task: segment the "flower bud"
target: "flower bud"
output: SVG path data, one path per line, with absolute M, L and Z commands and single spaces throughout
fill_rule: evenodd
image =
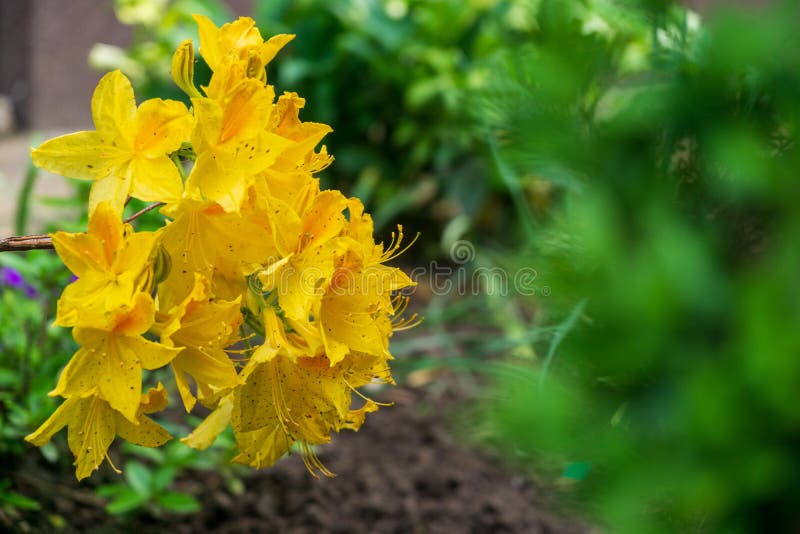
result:
M 249 51 L 246 72 L 247 77 L 255 79 L 265 83 L 267 79 L 266 74 L 266 66 L 255 50 Z
M 187 39 L 180 44 L 173 56 L 171 68 L 171 75 L 175 83 L 188 95 L 193 98 L 202 96 L 194 84 L 194 51 L 191 39 Z
M 168 276 L 170 272 L 172 264 L 171 257 L 169 253 L 163 245 L 158 247 L 154 264 L 153 273 L 154 281 L 156 285 L 165 280 Z

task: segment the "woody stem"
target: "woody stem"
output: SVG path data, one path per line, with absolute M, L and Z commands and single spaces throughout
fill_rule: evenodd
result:
M 27 236 L 13 236 L 5 238 L 0 238 L 0 252 L 6 252 L 8 251 L 17 252 L 33 250 L 50 249 L 54 248 L 51 237 L 47 235 L 29 235 Z M 163 202 L 156 202 L 147 206 L 124 220 L 125 223 L 129 223 L 144 214 L 163 205 Z
M 32 235 L 28 236 L 16 236 L 0 239 L 0 252 L 11 251 L 24 251 L 40 249 L 54 249 L 52 239 L 47 235 Z
M 164 202 L 156 202 L 151 204 L 140 210 L 124 220 L 123 222 L 127 223 L 131 222 L 139 217 L 144 214 L 165 204 Z

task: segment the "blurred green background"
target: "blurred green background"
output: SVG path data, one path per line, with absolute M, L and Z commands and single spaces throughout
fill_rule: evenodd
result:
M 400 380 L 436 388 L 436 373 L 456 373 L 477 397 L 464 410 L 476 444 L 501 453 L 513 468 L 545 478 L 570 512 L 611 532 L 785 532 L 800 530 L 800 226 L 797 133 L 800 104 L 800 10 L 796 2 L 772 2 L 769 7 L 716 9 L 706 19 L 667 0 L 379 0 L 255 1 L 253 15 L 263 33 L 297 33 L 297 37 L 269 68 L 269 82 L 308 98 L 302 119 L 330 123 L 335 131 L 326 141 L 337 162 L 323 174 L 324 184 L 363 198 L 384 237 L 397 222 L 422 237 L 399 261 L 410 270 L 424 265 L 414 299 L 427 323 L 393 342 Z M 0 454 L 5 462 L 24 452 L 19 440 L 53 408 L 45 394 L 69 353 L 70 336 L 41 321 L 40 307 L 51 313 L 55 293 L 68 275 L 47 253 L 20 259 L 0 256 L 0 265 L 16 269 L 36 293 L 8 282 L 0 291 L 3 323 L 24 326 L 0 331 Z M 98 69 L 121 68 L 133 79 L 139 97 L 181 97 L 168 78 L 170 56 L 178 43 L 196 32 L 189 13 L 204 12 L 221 25 L 232 16 L 217 2 L 116 1 L 119 19 L 135 28 L 130 48 L 95 47 L 89 59 Z M 103 490 L 118 514 L 144 506 L 193 511 L 192 499 L 169 492 L 173 473 L 200 460 L 171 458 L 168 452 L 147 464 L 169 472 L 157 477 L 134 466 L 129 485 Z M 37 506 L 0 485 L 0 506 Z M 223 469 L 225 442 L 216 457 L 205 468 Z M 53 462 L 65 462 L 64 452 L 44 450 Z

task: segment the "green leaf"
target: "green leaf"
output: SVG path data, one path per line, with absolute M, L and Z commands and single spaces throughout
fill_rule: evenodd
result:
M 10 504 L 14 507 L 27 510 L 39 510 L 40 506 L 38 502 L 13 491 L 7 491 L 9 492 L 0 493 L 0 500 Z
M 106 509 L 109 514 L 116 515 L 122 515 L 138 508 L 148 500 L 148 496 L 139 494 L 129 488 L 125 488 L 111 503 L 106 506 Z
M 152 479 L 152 487 L 155 492 L 159 492 L 162 491 L 171 485 L 174 480 L 178 467 L 170 466 L 159 467 L 153 474 Z
M 61 454 L 57 446 L 53 442 L 49 442 L 40 448 L 40 452 L 49 463 L 55 463 L 59 458 Z
M 8 369 L 0 369 L 0 386 L 9 387 L 19 383 L 21 379 L 18 373 L 12 370 Z
M 544 362 L 542 368 L 540 376 L 539 387 L 543 387 L 549 369 L 554 359 L 558 347 L 561 342 L 573 328 L 582 314 L 588 299 L 583 299 L 574 307 L 565 321 L 556 328 L 552 339 Z
M 178 492 L 168 492 L 161 495 L 157 498 L 158 503 L 170 511 L 178 513 L 190 513 L 197 512 L 200 508 L 200 504 L 193 496 Z
M 197 456 L 195 450 L 188 447 L 177 441 L 174 441 L 167 446 L 166 451 L 166 461 L 173 464 L 184 465 L 190 464 L 193 459 Z
M 45 206 L 56 208 L 69 208 L 82 207 L 86 204 L 83 199 L 75 197 L 63 197 L 41 196 L 37 198 L 38 203 Z
M 142 458 L 150 460 L 157 464 L 163 463 L 165 460 L 165 454 L 162 450 L 154 448 L 149 448 L 131 444 L 127 442 L 123 444 L 123 451 L 136 455 Z
M 126 464 L 124 472 L 125 478 L 132 489 L 140 495 L 149 496 L 151 492 L 151 486 L 152 476 L 148 467 L 139 462 L 131 461 Z
M 118 483 L 112 484 L 102 485 L 96 488 L 95 493 L 99 496 L 105 498 L 109 498 L 114 497 L 123 493 L 130 490 L 129 488 L 123 484 Z

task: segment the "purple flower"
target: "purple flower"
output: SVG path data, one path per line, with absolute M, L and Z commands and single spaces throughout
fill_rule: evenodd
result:
M 38 292 L 34 287 L 29 284 L 24 284 L 24 292 L 26 296 L 27 297 L 33 299 L 38 297 Z
M 16 270 L 10 267 L 2 267 L 0 270 L 0 285 L 17 288 L 23 287 L 26 285 L 23 275 Z
M 13 268 L 9 267 L 2 267 L 0 270 L 0 287 L 4 286 L 23 290 L 24 294 L 29 298 L 34 298 L 38 297 L 38 291 L 31 285 L 25 282 L 23 275 Z

